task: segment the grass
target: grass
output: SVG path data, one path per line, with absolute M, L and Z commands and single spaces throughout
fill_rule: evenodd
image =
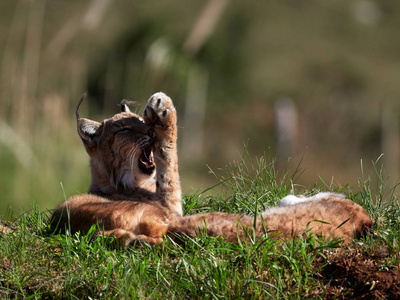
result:
M 93 231 L 86 235 L 53 235 L 48 228 L 49 212 L 41 212 L 35 207 L 11 223 L 3 223 L 3 229 L 10 232 L 0 234 L 0 298 L 5 299 L 126 299 L 130 298 L 197 299 L 243 298 L 258 299 L 295 299 L 314 298 L 319 299 L 375 297 L 378 293 L 392 297 L 398 297 L 400 292 L 394 283 L 400 278 L 399 233 L 400 208 L 394 190 L 388 190 L 383 179 L 382 170 L 374 168 L 376 172 L 360 180 L 359 192 L 352 193 L 347 186 L 347 196 L 362 205 L 370 212 L 376 223 L 375 230 L 377 234 L 354 242 L 348 246 L 339 249 L 338 240 L 324 239 L 311 233 L 302 238 L 285 243 L 266 237 L 251 243 L 235 245 L 221 239 L 205 236 L 184 239 L 184 245 L 177 245 L 167 238 L 163 244 L 155 246 L 143 245 L 124 250 L 116 248 L 111 239 L 93 235 Z M 315 187 L 309 190 L 298 187 L 293 183 L 301 172 L 298 168 L 291 177 L 286 173 L 279 175 L 275 169 L 275 161 L 262 157 L 252 161 L 246 154 L 240 160 L 229 165 L 217 175 L 226 191 L 210 197 L 209 191 L 184 196 L 184 207 L 186 212 L 191 214 L 206 211 L 225 211 L 256 214 L 268 206 L 275 205 L 277 200 L 288 193 L 309 193 L 318 191 Z

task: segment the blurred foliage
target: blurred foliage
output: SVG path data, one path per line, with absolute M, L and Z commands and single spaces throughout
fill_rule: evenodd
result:
M 186 191 L 201 185 L 209 186 L 214 177 L 207 175 L 206 163 L 217 169 L 236 158 L 246 141 L 250 152 L 255 155 L 269 151 L 285 162 L 289 154 L 296 165 L 305 152 L 302 168 L 307 170 L 299 183 L 308 184 L 316 181 L 318 174 L 344 182 L 356 182 L 360 159 L 372 161 L 388 149 L 386 165 L 395 181 L 399 175 L 398 152 L 400 53 L 400 4 L 395 0 L 263 1 L 231 1 L 225 0 L 191 1 L 190 5 L 169 0 L 159 2 L 94 0 L 90 1 L 17 1 L 5 0 L 0 2 L 0 85 L 0 189 L 1 193 L 0 214 L 9 206 L 22 210 L 36 202 L 43 208 L 52 208 L 66 196 L 87 190 L 89 182 L 88 159 L 75 131 L 74 109 L 83 92 L 88 91 L 90 100 L 82 106 L 81 115 L 100 120 L 117 112 L 117 105 L 123 97 L 137 101 L 142 105 L 152 93 L 162 90 L 174 98 L 180 117 L 183 180 Z M 283 152 L 279 151 L 276 114 L 276 103 L 285 98 L 290 98 L 298 114 L 295 145 Z M 191 112 L 199 122 L 203 137 L 198 140 L 199 152 L 192 156 L 184 146 L 190 129 L 190 107 L 190 97 L 200 106 Z M 382 130 L 388 116 L 388 135 Z M 200 36 L 209 25 L 209 35 Z M 202 94 L 203 102 L 195 100 Z

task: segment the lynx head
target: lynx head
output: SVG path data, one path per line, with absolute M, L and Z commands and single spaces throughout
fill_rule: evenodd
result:
M 92 182 L 89 192 L 94 193 L 111 193 L 128 191 L 138 186 L 144 181 L 152 177 L 155 167 L 152 150 L 152 144 L 155 138 L 155 133 L 152 127 L 144 123 L 143 119 L 129 110 L 128 101 L 124 100 L 120 103 L 121 108 L 121 112 L 108 119 L 98 122 L 84 118 L 79 117 L 79 107 L 87 95 L 83 95 L 76 109 L 77 127 L 78 133 L 82 140 L 91 162 Z

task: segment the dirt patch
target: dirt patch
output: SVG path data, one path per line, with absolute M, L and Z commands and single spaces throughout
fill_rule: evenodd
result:
M 379 247 L 372 251 L 360 247 L 355 249 L 349 249 L 334 253 L 328 255 L 328 265 L 326 260 L 319 262 L 320 266 L 326 264 L 319 272 L 322 280 L 328 285 L 324 298 L 331 299 L 400 299 L 400 281 L 399 254 L 391 255 L 388 247 Z
M 1 220 L 0 223 L 0 234 L 7 234 L 11 232 L 16 229 L 16 223 L 5 221 Z

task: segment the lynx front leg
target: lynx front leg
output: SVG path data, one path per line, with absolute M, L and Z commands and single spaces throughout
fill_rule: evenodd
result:
M 155 245 L 161 243 L 163 239 L 162 240 L 162 235 L 165 230 L 159 233 L 159 236 L 157 237 L 148 236 L 143 234 L 137 235 L 133 234 L 133 233 L 123 229 L 113 229 L 115 230 L 111 230 L 102 232 L 103 236 L 114 236 L 116 239 L 117 243 L 121 246 L 126 248 L 133 245 L 133 244 L 138 243 L 146 242 L 152 245 Z
M 153 127 L 156 133 L 156 140 L 154 144 L 154 152 L 156 167 L 157 178 L 156 189 L 156 193 L 160 200 L 172 211 L 182 216 L 181 197 L 181 189 L 178 169 L 177 146 L 177 127 L 176 123 L 177 119 L 176 111 L 172 101 L 168 96 L 160 92 L 151 96 L 147 103 L 144 113 L 144 118 L 145 122 Z

